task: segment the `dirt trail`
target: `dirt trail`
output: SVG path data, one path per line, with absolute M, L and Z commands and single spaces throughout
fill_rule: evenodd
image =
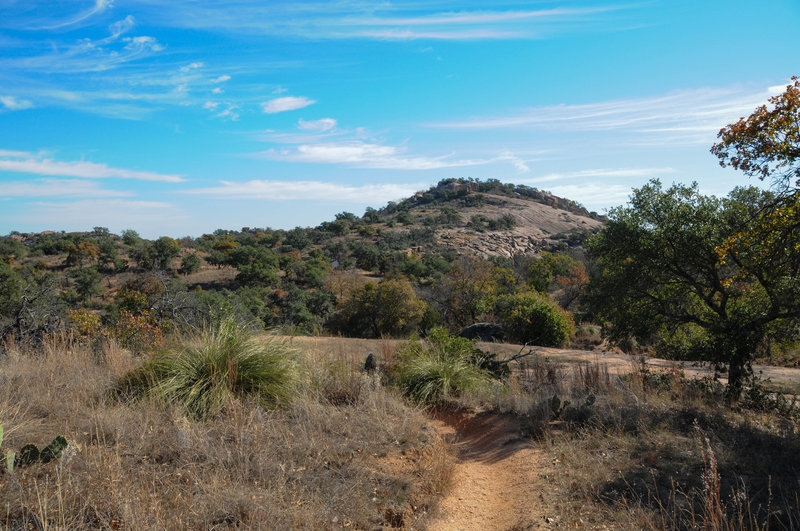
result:
M 696 362 L 680 362 L 643 356 L 634 356 L 615 351 L 564 349 L 541 347 L 531 347 L 536 353 L 552 361 L 561 362 L 565 364 L 580 362 L 599 363 L 607 366 L 610 373 L 615 374 L 626 374 L 641 366 L 642 362 L 650 371 L 666 371 L 674 367 L 679 367 L 687 378 L 708 378 L 713 377 L 715 373 L 712 364 Z M 761 378 L 769 379 L 778 384 L 785 384 L 790 390 L 800 388 L 800 369 L 794 368 L 754 364 L 753 369 L 755 374 Z M 489 352 L 497 353 L 499 358 L 508 358 L 520 351 L 521 347 L 517 345 L 498 343 L 478 343 L 479 347 Z M 721 382 L 727 382 L 723 375 Z
M 430 529 L 434 531 L 467 530 L 517 530 L 547 528 L 540 497 L 544 486 L 543 474 L 549 466 L 543 452 L 535 447 L 530 440 L 522 437 L 518 421 L 512 417 L 493 414 L 471 414 L 460 412 L 443 412 L 435 415 L 433 422 L 443 437 L 456 447 L 458 458 L 454 473 L 452 490 L 441 503 L 439 517 L 431 523 Z

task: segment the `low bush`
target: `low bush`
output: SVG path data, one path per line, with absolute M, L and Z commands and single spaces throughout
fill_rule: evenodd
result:
M 407 396 L 416 401 L 429 404 L 453 397 L 465 392 L 478 390 L 488 387 L 490 380 L 489 374 L 474 364 L 474 341 L 468 339 L 451 336 L 442 328 L 434 328 L 430 333 L 425 344 L 414 342 L 405 344 L 398 353 L 399 362 L 395 370 L 395 381 Z
M 125 376 L 117 387 L 120 392 L 131 397 L 146 396 L 180 405 L 194 418 L 203 419 L 215 415 L 231 400 L 250 396 L 256 398 L 265 405 L 272 406 L 285 401 L 291 397 L 295 377 L 294 373 L 293 350 L 283 341 L 275 339 L 258 339 L 231 320 L 223 320 L 213 328 L 202 333 L 196 338 L 154 354 L 138 369 Z
M 565 345 L 575 333 L 574 324 L 571 315 L 545 296 L 536 292 L 526 292 L 517 294 L 501 296 L 496 300 L 494 310 L 510 339 L 522 343 L 528 343 L 536 345 L 557 347 Z

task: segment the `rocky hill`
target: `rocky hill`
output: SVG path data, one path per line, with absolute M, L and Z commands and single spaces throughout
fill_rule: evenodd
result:
M 367 211 L 365 218 L 373 217 L 372 221 L 382 221 L 384 231 L 398 231 L 421 226 L 433 232 L 438 247 L 454 250 L 460 254 L 470 254 L 482 256 L 499 255 L 509 257 L 518 254 L 534 253 L 542 249 L 561 248 L 582 243 L 588 235 L 599 230 L 606 218 L 594 212 L 590 212 L 575 202 L 533 188 L 494 181 L 446 180 L 428 190 L 397 203 L 392 203 L 378 211 Z

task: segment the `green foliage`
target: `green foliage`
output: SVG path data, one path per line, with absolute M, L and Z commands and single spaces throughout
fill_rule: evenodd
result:
M 28 253 L 28 248 L 22 243 L 9 237 L 2 237 L 0 240 L 0 262 L 4 261 L 10 263 L 13 261 L 18 261 Z
M 410 282 L 400 279 L 390 279 L 377 284 L 369 283 L 349 294 L 341 303 L 331 324 L 334 329 L 346 334 L 359 337 L 380 337 L 384 335 L 395 337 L 403 337 L 417 330 L 425 313 L 425 303 L 417 297 Z
M 90 297 L 101 294 L 103 292 L 101 284 L 102 277 L 96 267 L 88 267 L 77 269 L 73 274 L 75 288 L 78 294 L 84 302 L 88 301 Z
M 494 311 L 509 339 L 522 343 L 527 343 L 536 345 L 557 347 L 566 344 L 574 334 L 574 324 L 571 315 L 545 296 L 536 292 L 525 292 L 500 296 L 495 300 Z
M 800 113 L 800 79 L 794 77 L 783 93 L 769 98 L 770 107 L 764 105 L 757 108 L 751 115 L 725 127 L 717 134 L 720 141 L 713 146 L 711 150 L 719 159 L 720 164 L 724 167 L 729 165 L 759 179 L 772 178 L 778 187 L 785 190 L 793 188 L 796 192 L 800 184 Z
M 617 343 L 633 338 L 641 343 L 656 342 L 656 347 L 668 349 L 663 354 L 678 355 L 730 364 L 729 391 L 730 398 L 738 398 L 744 378 L 750 371 L 750 364 L 765 336 L 775 322 L 796 323 L 800 288 L 790 271 L 797 271 L 798 253 L 782 253 L 779 261 L 766 260 L 768 239 L 752 240 L 747 252 L 727 255 L 719 250 L 735 235 L 748 230 L 772 195 L 756 189 L 736 189 L 724 200 L 701 195 L 695 186 L 674 185 L 665 191 L 657 180 L 646 186 L 635 191 L 628 207 L 613 209 L 608 225 L 591 243 L 591 254 L 598 259 L 601 273 L 591 283 L 591 303 L 594 313 L 605 321 L 605 335 Z M 675 336 L 664 341 L 658 337 Z
M 139 239 L 135 241 L 131 254 L 141 269 L 154 269 L 169 270 L 173 259 L 179 254 L 180 248 L 178 242 L 171 238 L 164 236 L 156 240 L 151 242 Z
M 313 250 L 309 257 L 304 261 L 301 281 L 311 288 L 320 288 L 324 286 L 331 270 L 330 263 L 327 261 L 319 250 Z
M 540 258 L 531 263 L 527 272 L 529 285 L 538 292 L 546 293 L 555 280 L 559 276 L 565 276 L 569 274 L 572 267 L 576 265 L 577 261 L 565 253 L 555 253 L 544 251 L 539 254 Z
M 46 447 L 42 449 L 39 455 L 39 460 L 43 463 L 48 463 L 59 458 L 68 445 L 68 442 L 64 436 L 59 435 Z
M 130 397 L 148 396 L 167 403 L 180 405 L 193 418 L 205 419 L 218 414 L 229 400 L 250 397 L 257 398 L 264 406 L 273 406 L 291 399 L 295 381 L 294 352 L 285 342 L 272 338 L 257 338 L 231 320 L 226 319 L 187 342 L 153 355 L 138 369 L 125 376 L 118 385 L 119 392 Z
M 516 219 L 511 214 L 506 214 L 496 219 L 494 219 L 482 214 L 476 214 L 471 217 L 468 226 L 474 230 L 479 232 L 483 232 L 487 230 L 492 231 L 508 230 L 513 229 L 516 225 Z
M 183 257 L 181 261 L 181 265 L 178 272 L 183 275 L 189 275 L 196 272 L 200 270 L 202 264 L 202 260 L 194 252 Z
M 40 456 L 40 452 L 37 446 L 33 444 L 27 444 L 21 448 L 15 459 L 14 466 L 17 468 L 30 466 L 39 460 Z
M 127 229 L 122 231 L 121 236 L 124 244 L 132 247 L 138 244 L 141 240 L 140 236 L 139 236 L 138 232 L 132 229 Z
M 155 265 L 159 268 L 165 270 L 169 270 L 172 260 L 178 255 L 180 248 L 178 242 L 171 238 L 163 236 L 152 243 L 152 254 Z
M 549 403 L 551 411 L 555 419 L 561 418 L 570 408 L 574 408 L 569 400 L 563 400 L 556 394 L 551 399 Z M 591 407 L 596 402 L 596 396 L 593 394 L 589 394 L 582 405 L 577 408 L 585 410 Z
M 490 382 L 489 375 L 474 364 L 474 341 L 449 335 L 443 328 L 435 328 L 430 332 L 425 345 L 415 342 L 405 344 L 398 353 L 399 363 L 395 370 L 395 381 L 407 396 L 418 402 L 430 404 L 458 396 L 462 393 L 486 388 Z
M 5 262 L 0 261 L 0 315 L 8 315 L 14 306 L 16 306 L 21 296 L 24 283 L 23 279 L 19 272 Z
M 295 227 L 297 228 L 287 231 L 284 241 L 285 244 L 292 246 L 293 249 L 300 251 L 306 248 L 312 242 L 308 234 L 308 230 L 300 227 Z

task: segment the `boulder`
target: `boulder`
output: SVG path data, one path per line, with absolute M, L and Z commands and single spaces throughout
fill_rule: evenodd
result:
M 500 325 L 485 322 L 483 323 L 475 323 L 466 327 L 459 332 L 457 336 L 472 339 L 476 339 L 480 341 L 496 341 L 504 339 L 504 331 Z

